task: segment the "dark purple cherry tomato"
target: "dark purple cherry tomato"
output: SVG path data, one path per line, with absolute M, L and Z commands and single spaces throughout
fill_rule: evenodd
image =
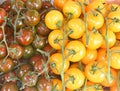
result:
M 17 37 L 16 35 L 18 43 L 22 45 L 26 46 L 32 43 L 33 39 L 34 39 L 32 31 L 30 31 L 25 28 L 23 29 L 22 29 L 18 32 L 17 33 Z
M 29 71 L 26 73 L 25 74 L 22 78 L 22 84 L 26 84 L 24 85 L 31 87 L 36 85 L 38 78 L 38 74 L 37 74 L 33 71 Z
M 49 79 L 44 78 L 46 77 L 42 77 L 38 79 L 37 86 L 38 91 L 51 91 L 52 89 L 52 81 Z
M 15 11 L 13 12 L 17 12 L 17 11 L 25 8 L 25 5 L 23 1 L 21 0 L 11 0 L 11 10 Z
M 29 86 L 25 87 L 23 91 L 38 91 L 36 87 L 27 87 Z
M 52 5 L 50 1 L 43 1 L 42 8 L 43 9 L 47 9 L 52 7 Z
M 42 59 L 42 56 L 40 54 L 36 54 L 34 55 L 30 58 L 29 63 L 33 66 L 34 66 L 36 62 Z
M 42 6 L 42 0 L 27 0 L 26 2 L 26 6 L 29 10 L 30 9 L 40 10 Z
M 19 91 L 17 85 L 15 83 L 11 82 L 8 82 L 6 83 L 2 86 L 1 91 Z
M 17 76 L 15 72 L 13 71 L 10 72 L 5 74 L 4 75 L 5 82 L 12 82 L 16 83 L 17 81 Z
M 3 32 L 1 28 L 0 29 L 0 41 L 2 41 L 4 34 L 3 36 Z
M 40 13 L 39 15 L 38 11 L 29 9 L 29 10 L 26 11 L 25 16 L 25 24 L 28 26 L 34 26 L 38 24 L 40 20 Z
M 22 64 L 18 70 L 17 72 L 17 76 L 20 78 L 22 78 L 25 74 L 26 73 L 31 70 L 32 70 L 32 68 L 30 64 L 24 63 L 26 64 Z
M 36 35 L 32 43 L 33 47 L 37 49 L 42 49 L 46 43 L 46 40 L 47 38 L 40 35 Z
M 21 58 L 23 53 L 23 49 L 22 46 L 21 46 L 18 44 L 14 44 L 16 43 L 12 44 L 9 46 L 9 56 L 13 59 L 20 59 Z
M 6 47 L 4 43 L 1 43 L 0 46 L 0 59 L 5 57 L 7 55 L 7 51 Z
M 4 21 L 4 19 L 7 14 L 5 10 L 6 9 L 0 8 L 0 25 L 2 25 Z
M 14 67 L 13 59 L 12 59 L 8 57 L 9 58 L 4 59 L 0 59 L 0 71 L 4 72 L 5 73 L 10 72 Z
M 24 46 L 23 49 L 23 57 L 24 59 L 28 59 L 34 54 L 34 50 L 32 46 L 30 45 L 26 46 Z
M 0 8 L 4 8 L 6 12 L 10 11 L 10 0 L 6 0 L 8 1 L 4 1 L 0 6 Z
M 42 19 L 42 21 L 40 21 L 36 28 L 38 34 L 39 34 L 43 36 L 47 36 L 49 34 L 51 30 L 50 29 L 46 27 L 45 23 Z

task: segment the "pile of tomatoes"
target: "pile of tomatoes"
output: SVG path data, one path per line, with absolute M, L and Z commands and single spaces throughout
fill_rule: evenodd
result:
M 120 6 L 117 4 L 110 4 L 105 1 L 107 0 L 92 0 L 90 3 L 89 0 L 54 0 L 51 4 L 51 1 L 47 0 L 5 0 L 0 6 L 0 91 L 118 91 L 120 88 L 120 34 Z

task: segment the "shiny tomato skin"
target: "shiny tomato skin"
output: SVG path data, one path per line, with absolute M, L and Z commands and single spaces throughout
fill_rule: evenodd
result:
M 17 37 L 16 35 L 18 43 L 24 46 L 26 46 L 32 43 L 33 39 L 34 39 L 33 34 L 32 32 L 26 29 L 23 29 L 19 31 Z
M 1 91 L 19 91 L 17 85 L 15 83 L 11 82 L 8 82 L 6 83 L 2 86 Z
M 36 87 L 27 87 L 29 86 L 25 87 L 23 91 L 38 91 Z
M 9 56 L 13 59 L 20 59 L 22 57 L 23 53 L 23 49 L 21 45 L 17 44 L 11 44 L 9 47 Z
M 13 70 L 14 66 L 13 59 L 12 59 L 8 57 L 9 58 L 4 59 L 0 59 L 0 71 L 5 72 L 3 73 L 11 72 L 9 71 Z
M 2 8 L 0 8 L 0 26 L 4 21 L 4 19 L 7 14 L 5 10 Z
M 26 11 L 25 16 L 25 21 L 24 21 L 27 26 L 34 26 L 38 24 L 40 20 L 40 13 L 39 15 L 38 11 L 34 10 L 29 9 L 31 10 Z
M 0 29 L 0 41 L 2 41 L 4 34 L 3 36 L 3 32 L 1 28 Z
M 6 46 L 3 42 L 1 45 L 0 43 L 0 59 L 5 57 L 7 55 L 7 51 Z

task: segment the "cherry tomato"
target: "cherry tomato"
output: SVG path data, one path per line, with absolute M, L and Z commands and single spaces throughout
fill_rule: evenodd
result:
M 52 89 L 52 81 L 49 79 L 44 78 L 46 77 L 41 77 L 38 79 L 37 86 L 38 91 L 51 91 Z
M 54 53 L 54 54 L 50 56 L 50 65 L 51 69 L 54 73 L 59 75 L 61 73 L 62 69 L 62 64 L 64 60 L 64 68 L 63 68 L 65 73 L 66 70 L 67 72 L 67 68 L 68 69 L 70 64 L 69 60 L 65 60 L 67 59 L 63 60 L 62 58 L 62 54 L 60 53 Z
M 87 48 L 85 57 L 81 60 L 83 64 L 87 64 L 91 63 L 91 62 L 96 60 L 97 56 L 97 50 L 92 50 Z
M 62 91 L 62 81 L 60 79 L 54 78 L 53 80 L 52 78 L 53 90 Z
M 43 36 L 47 36 L 50 32 L 51 30 L 46 27 L 48 26 L 46 26 L 44 21 L 43 20 L 38 23 L 40 24 L 38 24 L 36 29 L 38 34 Z
M 26 72 L 22 78 L 22 84 L 27 86 L 31 87 L 36 85 L 38 79 L 38 75 L 34 72 L 33 71 L 29 71 L 27 72 Z
M 85 68 L 85 75 L 89 81 L 96 83 L 98 83 L 103 82 L 106 76 L 107 72 L 107 67 L 105 63 L 101 62 L 92 62 L 88 64 L 87 64 Z
M 25 59 L 29 59 L 34 53 L 35 52 L 32 46 L 30 45 L 26 46 L 24 46 L 23 49 L 23 56 L 21 56 Z
M 108 29 L 114 32 L 120 32 L 120 21 L 119 23 L 120 17 L 120 12 L 118 11 L 114 11 L 116 12 L 110 12 L 108 15 L 108 22 L 109 26 L 108 24 Z
M 8 82 L 6 83 L 2 86 L 1 91 L 19 91 L 17 85 L 15 83 L 11 82 Z
M 82 11 L 81 8 L 80 4 L 77 2 L 71 1 L 73 0 L 67 0 L 64 5 L 63 7 L 63 11 L 62 9 L 64 15 L 69 18 L 78 18 L 81 14 Z
M 22 64 L 19 68 L 17 72 L 17 76 L 20 78 L 22 78 L 25 74 L 26 73 L 29 71 L 33 70 L 32 69 L 31 65 L 24 63 L 26 64 Z
M 39 15 L 38 11 L 30 9 L 26 11 L 25 16 L 25 24 L 28 26 L 34 26 L 38 24 L 40 20 L 40 13 Z
M 13 59 L 12 59 L 8 57 L 9 58 L 4 59 L 0 59 L 0 71 L 5 72 L 3 73 L 11 72 L 9 71 L 13 70 L 14 66 Z
M 17 42 L 18 40 L 19 44 L 26 46 L 32 43 L 32 42 L 34 38 L 33 39 L 33 35 L 32 31 L 29 30 L 25 28 L 24 28 L 18 32 L 16 33 L 18 33 L 16 37 L 17 37 Z
M 110 87 L 110 91 L 118 91 L 117 84 L 114 85 Z
M 64 78 L 66 83 L 66 87 L 69 89 L 74 90 L 80 88 L 82 86 L 83 86 L 85 78 L 85 77 L 83 73 L 84 72 L 82 72 L 77 68 L 69 68 L 65 73 Z
M 70 38 L 74 39 L 78 39 L 79 38 L 84 34 L 85 30 L 85 25 L 84 21 L 80 20 L 82 19 L 76 18 L 74 18 L 70 20 L 67 24 L 67 31 L 69 35 Z
M 23 53 L 23 49 L 22 46 L 21 46 L 18 44 L 11 44 L 9 47 L 9 56 L 13 59 L 20 59 L 21 58 Z
M 0 7 L 5 9 L 5 11 L 8 11 L 6 12 L 10 11 L 10 6 L 11 8 L 10 3 L 10 1 L 4 1 L 0 6 Z
M 64 20 L 63 15 L 60 11 L 56 10 L 52 10 L 48 12 L 45 17 L 45 23 L 48 28 L 53 30 L 54 29 L 59 29 L 63 24 L 63 18 Z
M 62 11 L 63 9 L 63 7 L 67 0 L 54 0 L 54 6 L 60 10 Z
M 2 8 L 0 8 L 0 25 L 2 25 L 4 21 L 4 19 L 7 14 L 7 12 Z
M 116 69 L 120 69 L 120 65 L 119 67 L 120 61 L 120 53 L 118 52 L 113 52 L 115 51 L 119 51 L 120 49 L 120 47 L 115 47 L 111 48 L 111 51 L 114 51 L 111 53 L 110 60 L 110 64 L 112 68 Z
M 113 4 L 115 3 L 111 4 L 108 4 L 107 7 L 107 11 L 109 12 L 120 11 L 120 6 L 117 4 Z
M 94 29 L 92 28 L 98 29 L 102 27 L 104 23 L 104 18 L 102 14 L 97 11 L 93 10 L 95 11 L 91 11 L 87 12 L 87 19 L 88 29 L 90 30 Z
M 102 83 L 101 84 L 101 85 L 106 87 L 110 87 L 114 85 L 115 85 L 115 84 L 117 80 L 117 75 L 118 75 L 116 70 L 111 68 L 110 71 L 111 75 L 110 73 L 110 82 L 108 82 L 107 76 Z
M 66 45 L 67 41 L 68 41 L 67 38 L 63 39 L 64 37 L 63 32 L 65 31 L 61 30 L 53 30 L 53 32 L 52 30 L 48 36 L 48 42 L 50 45 L 51 46 L 55 49 L 58 50 L 60 50 L 62 46 L 62 44 Z
M 23 91 L 38 91 L 36 87 L 27 87 L 29 86 L 25 87 Z
M 36 54 L 34 55 L 30 58 L 29 63 L 34 66 L 36 62 L 42 59 L 42 56 L 40 54 Z
M 0 41 L 2 41 L 4 34 L 3 36 L 3 32 L 1 28 L 0 29 Z
M 85 57 L 86 53 L 86 49 L 82 42 L 81 42 L 77 40 L 75 40 L 68 42 L 68 43 L 65 47 L 65 51 L 64 52 L 65 58 L 66 58 L 72 62 L 76 62 L 81 61 L 81 59 Z
M 87 48 L 92 49 L 97 49 L 101 47 L 103 42 L 103 36 L 97 31 L 93 32 L 91 30 L 88 34 L 89 37 L 87 37 L 88 42 L 87 44 L 86 38 L 86 34 L 83 35 L 82 40 L 84 44 L 84 46 L 85 44 Z
M 5 57 L 7 55 L 7 51 L 6 46 L 4 43 L 1 43 L 0 46 L 0 59 Z
M 40 10 L 42 6 L 42 0 L 27 0 L 26 2 L 26 6 L 29 10 L 30 9 Z
M 38 49 L 42 49 L 46 43 L 46 40 L 47 38 L 40 35 L 38 35 L 36 34 L 34 39 L 32 43 L 33 47 L 37 49 L 38 47 Z

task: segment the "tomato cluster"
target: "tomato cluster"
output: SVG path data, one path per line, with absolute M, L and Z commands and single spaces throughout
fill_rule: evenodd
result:
M 91 0 L 54 0 L 53 2 L 42 0 L 5 0 L 0 6 L 0 91 L 62 91 L 118 91 L 120 88 L 120 34 L 120 6 L 117 4 L 111 4 L 103 0 L 93 0 L 89 2 Z

